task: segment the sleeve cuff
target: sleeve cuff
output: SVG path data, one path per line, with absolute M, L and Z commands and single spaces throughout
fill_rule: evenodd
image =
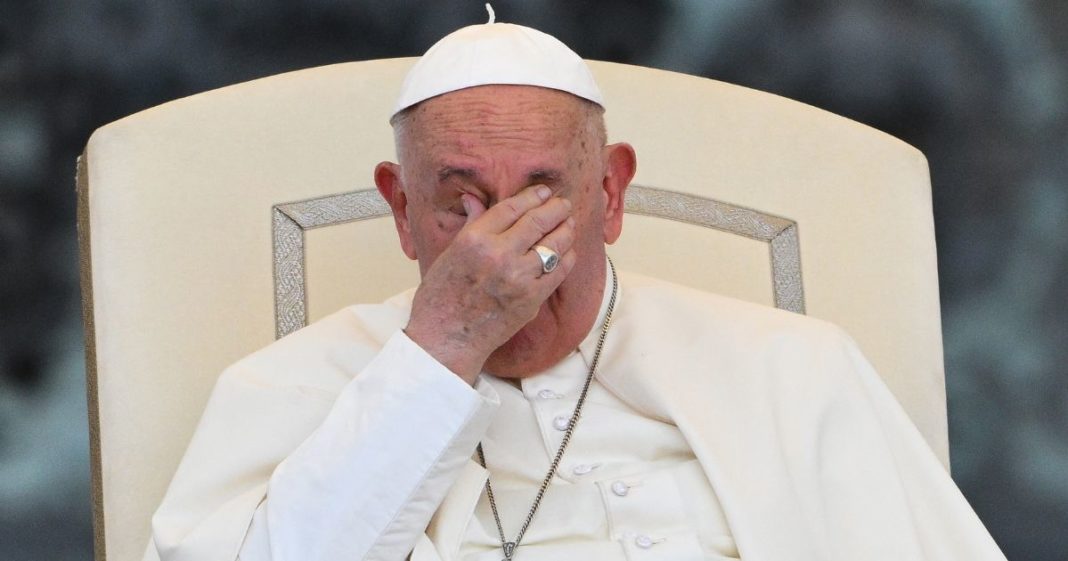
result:
M 482 373 L 479 375 L 473 388 L 457 375 L 435 359 L 421 347 L 409 338 L 403 330 L 400 330 L 387 341 L 383 353 L 387 348 L 394 347 L 393 351 L 410 357 L 413 362 L 419 364 L 419 371 L 424 374 L 428 383 L 440 384 L 444 386 L 457 386 L 449 390 L 473 395 L 462 390 L 471 390 L 483 399 L 485 405 L 499 405 L 499 396 L 491 384 L 484 382 Z
M 324 422 L 275 470 L 270 482 L 265 508 L 266 532 L 254 532 L 267 540 L 274 559 L 308 559 L 403 557 L 424 529 L 489 425 L 500 400 L 490 384 L 477 381 L 474 388 L 428 354 L 399 330 L 389 339 L 373 360 L 344 388 Z M 255 548 L 246 543 L 247 553 Z

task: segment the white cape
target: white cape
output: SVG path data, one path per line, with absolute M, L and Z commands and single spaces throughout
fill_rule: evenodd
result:
M 852 341 L 842 330 L 819 320 L 704 293 L 633 275 L 622 275 L 623 292 L 602 357 L 598 379 L 608 389 L 641 413 L 676 424 L 687 438 L 721 502 L 741 557 L 747 561 L 1005 560 L 1000 551 L 910 420 Z M 154 520 L 154 539 L 148 559 L 157 546 L 167 560 L 235 560 L 256 509 L 265 496 L 272 471 L 325 420 L 337 396 L 407 321 L 410 294 L 379 305 L 349 307 L 238 362 L 221 376 L 191 445 Z M 485 471 L 472 461 L 461 467 L 428 526 L 414 531 L 412 560 L 447 559 L 458 547 L 485 480 Z

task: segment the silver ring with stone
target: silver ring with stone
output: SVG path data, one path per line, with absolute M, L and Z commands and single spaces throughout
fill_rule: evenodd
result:
M 537 245 L 532 248 L 540 258 L 542 265 L 542 270 L 543 274 L 551 273 L 558 266 L 560 259 L 558 253 L 548 247 L 541 245 Z

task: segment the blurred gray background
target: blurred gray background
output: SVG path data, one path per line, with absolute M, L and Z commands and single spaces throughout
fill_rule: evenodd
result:
M 646 65 L 697 74 L 781 94 L 869 124 L 919 147 L 930 161 L 939 252 L 954 477 L 1010 560 L 1068 560 L 1068 289 L 1068 49 L 1068 2 L 991 0 L 876 1 L 700 0 L 497 0 L 498 20 L 532 25 L 557 36 L 585 57 Z M 92 557 L 84 371 L 75 231 L 74 160 L 92 131 L 109 121 L 178 97 L 284 71 L 344 61 L 418 54 L 447 32 L 486 19 L 482 3 L 474 1 L 92 0 L 0 1 L 0 560 L 88 560 Z

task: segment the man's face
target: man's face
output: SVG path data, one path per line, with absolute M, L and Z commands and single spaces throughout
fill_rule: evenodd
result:
M 549 89 L 524 86 L 480 86 L 450 93 L 426 101 L 415 108 L 397 137 L 401 184 L 407 203 L 399 227 L 403 247 L 410 258 L 417 259 L 424 275 L 468 220 L 460 198 L 465 192 L 477 198 L 488 208 L 532 185 L 544 184 L 557 196 L 570 199 L 575 226 L 576 267 L 539 310 L 539 315 L 489 358 L 485 369 L 501 376 L 520 376 L 538 373 L 575 348 L 590 329 L 604 291 L 604 242 L 613 242 L 619 233 L 622 190 L 605 189 L 607 153 L 588 104 L 569 94 Z

